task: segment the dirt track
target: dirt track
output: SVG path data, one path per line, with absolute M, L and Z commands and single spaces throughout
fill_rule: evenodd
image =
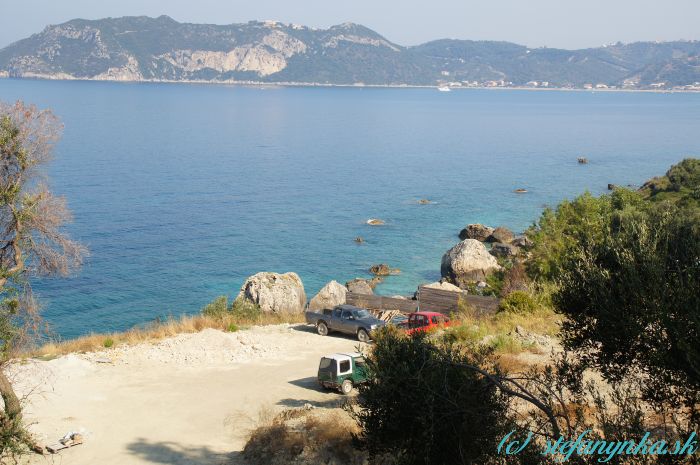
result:
M 261 409 L 296 407 L 309 403 L 318 407 L 333 406 L 343 397 L 336 393 L 320 391 L 315 385 L 315 376 L 319 357 L 327 353 L 356 350 L 359 342 L 336 333 L 324 338 L 313 333 L 313 328 L 302 325 L 278 325 L 231 333 L 209 330 L 194 334 L 182 335 L 157 343 L 108 350 L 98 353 L 66 356 L 46 362 L 38 361 L 20 367 L 14 376 L 23 393 L 29 393 L 25 414 L 28 421 L 35 422 L 32 429 L 43 442 L 52 443 L 70 431 L 82 432 L 86 442 L 47 458 L 35 457 L 31 463 L 53 463 L 77 465 L 114 464 L 217 464 L 232 460 L 236 463 L 242 463 L 238 452 L 242 449 L 246 435 L 256 421 Z

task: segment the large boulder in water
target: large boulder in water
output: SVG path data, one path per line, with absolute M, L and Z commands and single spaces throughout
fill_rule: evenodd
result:
M 346 287 L 349 292 L 360 294 L 368 295 L 372 295 L 373 293 L 372 287 L 370 283 L 365 279 L 356 278 L 346 283 Z
M 490 274 L 501 269 L 495 257 L 489 253 L 484 244 L 474 239 L 465 239 L 444 254 L 442 258 L 441 267 L 441 275 L 450 282 L 460 287 L 465 287 L 470 283 L 484 280 Z
M 236 299 L 246 299 L 258 305 L 263 312 L 286 313 L 303 313 L 306 303 L 306 296 L 303 284 L 300 278 L 296 273 L 290 272 L 282 274 L 270 272 L 260 272 L 248 278 L 242 287 Z
M 473 239 L 481 241 L 486 241 L 491 235 L 494 231 L 494 228 L 490 227 L 480 224 L 469 224 L 459 232 L 459 237 L 461 240 L 468 239 Z
M 338 305 L 346 304 L 346 295 L 348 291 L 347 288 L 336 281 L 333 280 L 328 283 L 319 291 L 317 295 L 312 298 L 309 303 L 309 310 L 314 310 L 330 309 Z

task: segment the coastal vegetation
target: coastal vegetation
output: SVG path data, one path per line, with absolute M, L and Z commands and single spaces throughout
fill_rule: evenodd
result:
M 533 244 L 526 260 L 530 291 L 516 290 L 506 293 L 492 322 L 502 317 L 556 313 L 561 320 L 559 335 L 565 347 L 548 365 L 510 368 L 497 363 L 502 356 L 492 344 L 484 344 L 475 318 L 469 321 L 469 309 L 463 309 L 462 324 L 435 338 L 418 333 L 410 337 L 389 329 L 380 333 L 366 359 L 374 381 L 360 387 L 360 397 L 349 409 L 361 428 L 358 444 L 369 453 L 369 462 L 405 464 L 486 463 L 555 463 L 563 457 L 520 454 L 514 457 L 500 456 L 494 443 L 508 429 L 522 438 L 531 433 L 538 444 L 588 431 L 590 439 L 639 440 L 649 431 L 653 441 L 670 444 L 688 437 L 699 424 L 700 388 L 698 372 L 700 333 L 700 210 L 695 202 L 700 172 L 700 160 L 686 159 L 639 191 L 620 189 L 596 198 L 587 193 L 547 211 L 527 233 Z M 697 463 L 697 457 L 686 455 L 640 456 L 612 455 L 607 463 Z M 565 458 L 574 463 L 598 463 L 599 456 L 574 455 Z M 479 394 L 493 397 L 461 396 L 474 384 L 482 383 Z M 538 304 L 535 287 L 546 286 L 546 296 Z M 415 428 L 415 405 L 421 405 L 420 427 Z M 475 417 L 480 428 L 472 432 Z

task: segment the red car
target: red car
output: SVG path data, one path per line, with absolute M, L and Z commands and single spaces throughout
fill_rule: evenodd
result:
M 410 314 L 406 323 L 402 323 L 402 327 L 405 328 L 408 334 L 412 334 L 419 331 L 430 331 L 439 327 L 449 327 L 451 324 L 450 318 L 441 313 L 435 312 L 415 312 Z

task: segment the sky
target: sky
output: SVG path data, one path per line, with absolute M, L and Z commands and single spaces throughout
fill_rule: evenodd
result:
M 392 41 L 402 45 L 413 45 L 440 38 L 509 41 L 533 47 L 543 46 L 572 49 L 598 46 L 612 42 L 658 41 L 700 39 L 700 0 L 540 0 L 359 0 L 346 1 L 332 0 L 249 0 L 245 1 L 203 0 L 0 0 L 0 47 L 40 31 L 47 25 L 60 23 L 75 18 L 95 19 L 99 18 L 138 15 L 158 16 L 166 14 L 181 22 L 225 24 L 270 19 L 322 28 L 349 21 L 362 24 L 373 29 Z

